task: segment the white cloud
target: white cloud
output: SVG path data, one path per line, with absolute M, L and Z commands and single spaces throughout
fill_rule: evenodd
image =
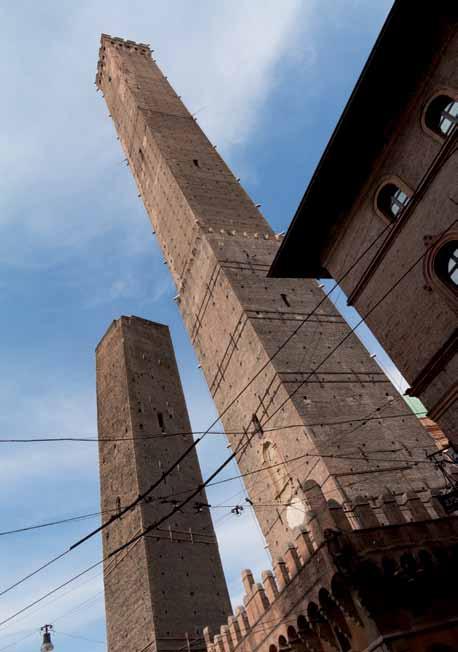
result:
M 151 3 L 135 0 L 128 4 L 104 0 L 83 3 L 70 7 L 68 2 L 57 3 L 49 1 L 27 6 L 27 20 L 20 20 L 25 7 L 13 5 L 3 9 L 3 28 L 17 33 L 15 48 L 4 38 L 0 44 L 0 56 L 9 66 L 1 73 L 4 92 L 0 118 L 5 128 L 0 136 L 3 166 L 0 176 L 1 222 L 14 230 L 15 238 L 7 238 L 3 254 L 9 262 L 15 258 L 10 247 L 29 260 L 38 244 L 47 248 L 51 261 L 58 253 L 52 247 L 77 247 L 116 224 L 136 229 L 145 218 L 143 211 L 133 210 L 135 194 L 129 170 L 121 166 L 123 156 L 101 96 L 95 93 L 94 81 L 100 32 L 104 31 L 139 40 L 152 42 L 160 62 L 191 110 L 201 109 L 199 119 L 211 138 L 228 154 L 232 148 L 245 141 L 256 127 L 267 95 L 276 83 L 276 65 L 293 50 L 299 32 L 307 29 L 307 18 L 316 3 L 297 0 L 249 0 L 187 3 L 162 1 Z
M 34 394 L 30 390 L 23 393 L 17 385 L 3 382 L 0 393 L 0 402 L 2 439 L 24 439 L 40 437 L 96 436 L 95 398 L 93 388 L 83 389 L 69 387 L 64 389 L 53 387 L 42 390 L 38 387 Z M 52 486 L 68 473 L 79 474 L 95 474 L 97 469 L 97 444 L 56 442 L 51 444 L 35 443 L 12 444 L 1 443 L 2 472 L 0 476 L 0 486 L 4 491 L 13 492 L 18 487 L 33 486 L 38 479 Z M 9 409 L 11 405 L 15 405 L 14 420 Z M 93 502 L 97 504 L 97 497 Z
M 48 622 L 51 618 L 57 632 L 60 628 L 63 632 L 82 631 L 82 627 L 104 619 L 103 584 L 100 569 L 96 569 L 69 586 L 46 599 L 10 622 L 0 627 L 0 642 L 7 644 L 9 639 L 21 640 L 21 635 L 26 627 L 38 633 L 43 621 Z M 70 577 L 80 571 L 80 566 L 67 566 L 66 571 L 54 571 L 44 584 L 43 578 L 28 583 L 28 593 L 29 599 L 39 597 L 62 582 L 62 577 Z M 23 594 L 7 598 L 3 598 L 0 610 L 0 620 L 5 619 L 23 607 L 26 602 Z M 31 649 L 29 642 L 24 649 Z

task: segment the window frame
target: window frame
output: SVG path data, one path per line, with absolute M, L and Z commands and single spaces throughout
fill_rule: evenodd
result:
M 373 204 L 375 212 L 386 222 L 393 224 L 397 223 L 404 213 L 413 198 L 414 192 L 410 186 L 397 176 L 386 176 L 378 185 L 374 195 Z M 401 207 L 399 211 L 396 215 L 393 213 L 389 214 L 380 207 L 380 193 L 389 185 L 395 186 L 398 190 L 406 195 L 408 199 L 406 203 L 402 205 L 402 202 L 396 202 Z
M 421 125 L 424 132 L 426 133 L 436 141 L 442 145 L 449 137 L 451 132 L 446 134 L 439 130 L 441 129 L 435 130 L 427 124 L 426 116 L 433 102 L 442 96 L 450 98 L 451 101 L 458 102 L 458 90 L 450 88 L 440 88 L 435 91 L 433 95 L 431 95 L 425 103 L 421 112 Z
M 443 279 L 441 275 L 437 274 L 436 261 L 438 255 L 444 247 L 453 241 L 458 241 L 458 230 L 452 230 L 437 238 L 425 257 L 423 267 L 423 272 L 426 282 L 425 289 L 431 292 L 435 290 L 441 293 L 452 310 L 458 314 L 458 287 L 454 288 L 452 284 Z M 434 237 L 429 236 L 428 241 L 434 241 Z

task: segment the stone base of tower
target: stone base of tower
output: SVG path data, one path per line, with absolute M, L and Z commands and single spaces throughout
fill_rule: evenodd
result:
M 288 547 L 283 558 L 277 560 L 273 571 L 262 572 L 262 583 L 256 583 L 250 570 L 243 571 L 242 576 L 245 588 L 244 607 L 239 607 L 216 636 L 207 627 L 205 634 L 208 652 L 283 652 L 290 649 L 296 652 L 455 652 L 458 648 L 458 517 L 439 516 L 423 520 L 418 520 L 421 501 L 412 496 L 402 507 L 395 500 L 391 506 L 391 524 L 377 524 L 379 515 L 369 502 L 360 507 L 360 523 L 372 521 L 372 526 L 354 530 L 342 509 L 322 509 L 319 514 L 309 513 L 311 525 L 308 531 L 298 532 L 296 542 Z M 350 514 L 352 520 L 357 510 L 353 509 Z

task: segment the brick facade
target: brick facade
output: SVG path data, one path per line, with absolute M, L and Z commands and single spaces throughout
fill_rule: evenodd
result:
M 242 572 L 244 591 L 243 606 L 239 606 L 217 633 L 208 628 L 204 631 L 209 652 L 455 652 L 458 639 L 458 608 L 454 581 L 458 573 L 456 550 L 458 543 L 458 517 L 449 517 L 418 522 L 419 513 L 415 498 L 399 509 L 389 506 L 391 524 L 381 527 L 377 516 L 369 506 L 366 512 L 366 524 L 363 530 L 353 530 L 343 513 L 332 514 L 322 496 L 322 509 L 317 520 L 328 529 L 323 530 L 316 521 L 308 531 L 299 531 L 295 543 L 290 545 L 283 559 L 278 560 L 273 571 L 264 571 L 259 583 L 248 568 Z
M 456 113 L 458 100 L 458 5 L 451 0 L 438 4 L 420 2 L 413 12 L 409 3 L 398 0 L 394 5 L 357 84 L 306 191 L 270 272 L 274 276 L 313 277 L 323 273 L 340 280 L 349 301 L 366 319 L 369 327 L 411 386 L 410 395 L 419 397 L 428 410 L 428 417 L 437 422 L 448 439 L 458 448 L 458 285 L 445 282 L 434 265 L 442 245 L 448 241 L 458 248 L 458 127 L 440 131 L 441 111 L 449 104 Z M 392 183 L 410 198 L 408 205 L 396 216 L 380 209 L 380 191 Z M 314 262 L 308 266 L 300 244 L 309 231 L 315 229 L 308 240 L 309 258 L 313 251 Z M 321 223 L 310 229 L 318 210 L 324 217 Z M 392 286 L 392 290 L 378 309 L 374 307 Z M 404 40 L 406 29 L 410 35 L 407 53 Z M 441 109 L 434 110 L 434 103 L 446 99 Z M 352 164 L 342 171 L 347 164 L 350 150 Z M 358 261 L 359 254 L 368 248 L 367 253 Z
M 190 433 L 191 429 L 168 327 L 133 317 L 121 317 L 112 324 L 97 348 L 97 394 L 101 495 L 101 508 L 105 520 L 113 513 L 129 504 L 161 477 L 162 473 L 193 443 L 192 435 L 172 436 L 176 432 Z M 209 623 L 218 629 L 230 612 L 230 604 L 211 518 L 207 509 L 197 514 L 192 504 L 165 523 L 107 561 L 104 566 L 105 595 L 109 652 L 134 652 L 142 650 L 168 652 L 188 649 L 188 640 L 194 650 L 199 650 L 203 627 Z M 194 449 L 186 457 L 186 462 L 179 466 L 144 501 L 103 530 L 103 552 L 107 555 L 171 510 L 172 504 L 158 500 L 161 495 L 180 498 L 202 481 L 196 453 Z M 151 433 L 169 435 L 145 439 Z M 207 503 L 204 490 L 198 500 Z M 114 438 L 122 441 L 103 441 Z
M 388 489 L 400 494 L 411 490 L 421 493 L 442 485 L 442 479 L 432 465 L 411 463 L 435 449 L 432 440 L 416 418 L 408 415 L 402 399 L 330 302 L 325 299 L 295 337 L 272 359 L 279 346 L 324 297 L 316 282 L 265 278 L 280 241 L 175 93 L 153 60 L 148 47 L 103 35 L 96 82 L 103 94 L 179 294 L 179 307 L 226 431 L 248 433 L 228 435 L 232 446 L 245 445 L 237 460 L 242 471 L 278 464 L 273 470 L 247 478 L 247 488 L 252 501 L 276 502 L 279 507 L 256 514 L 273 555 L 281 553 L 292 536 L 292 530 L 306 521 L 302 484 L 309 479 L 319 482 L 328 496 L 341 503 L 366 494 L 380 497 Z M 228 411 L 224 410 L 239 390 L 265 364 L 265 369 Z M 265 424 L 265 431 L 257 432 L 259 423 Z M 328 361 L 321 362 L 338 346 Z M 297 462 L 290 459 L 308 454 Z
M 359 197 L 350 210 L 346 221 L 323 256 L 326 267 L 337 279 L 354 260 L 354 251 L 367 246 L 387 225 L 387 219 L 376 209 L 376 194 L 381 185 L 391 180 L 407 189 L 412 196 L 410 203 L 395 225 L 387 240 L 381 239 L 382 246 L 374 248 L 341 283 L 351 302 L 360 313 L 365 315 L 401 273 L 410 267 L 442 233 L 454 234 L 458 242 L 458 131 L 448 139 L 440 137 L 425 126 L 424 113 L 430 101 L 443 91 L 458 100 L 458 31 L 454 32 L 418 87 L 390 135 L 377 161 L 366 178 Z M 439 424 L 449 439 L 458 445 L 458 334 L 457 330 L 458 296 L 453 299 L 452 293 L 441 291 L 441 282 L 430 278 L 424 258 L 383 304 L 383 310 L 376 310 L 367 320 L 369 326 L 412 387 L 412 394 L 418 396 L 429 409 L 429 416 Z

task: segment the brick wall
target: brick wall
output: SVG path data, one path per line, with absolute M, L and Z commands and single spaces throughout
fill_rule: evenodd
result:
M 380 263 L 373 273 L 364 279 L 364 274 L 378 250 L 378 246 L 372 248 L 341 284 L 356 308 L 364 315 L 442 233 L 450 227 L 458 239 L 458 167 L 457 134 L 447 141 L 425 127 L 424 112 L 432 98 L 441 93 L 458 99 L 458 34 L 454 33 L 437 55 L 426 78 L 419 80 L 416 93 L 397 124 L 391 126 L 384 149 L 375 166 L 370 170 L 361 191 L 350 212 L 333 236 L 323 260 L 332 275 L 338 279 L 351 267 L 359 252 L 365 249 L 387 226 L 388 221 L 376 210 L 375 200 L 378 189 L 385 181 L 392 181 L 412 193 L 412 204 L 399 221 L 395 235 L 381 257 Z M 409 383 L 414 384 L 414 391 L 430 411 L 431 418 L 437 421 L 449 439 L 458 445 L 458 388 L 456 382 L 458 375 L 458 341 L 456 335 L 458 302 L 441 291 L 440 283 L 431 284 L 425 271 L 425 264 L 421 260 L 399 285 L 367 319 L 369 326 Z M 416 381 L 434 364 L 442 347 L 449 341 L 449 354 L 440 359 L 426 385 L 417 385 Z M 353 299 L 355 288 L 360 292 Z M 355 138 L 365 137 L 356 133 Z
M 177 432 L 190 432 L 191 429 L 168 328 L 139 318 L 123 317 L 113 323 L 97 348 L 97 390 L 101 492 L 101 508 L 106 519 L 120 507 L 124 507 L 149 488 L 162 474 L 193 443 L 192 435 L 173 436 Z M 207 509 L 197 514 L 191 504 L 157 529 L 153 530 L 132 547 L 116 554 L 104 566 L 106 608 L 109 652 L 139 651 L 152 641 L 151 650 L 181 650 L 186 648 L 186 633 L 190 640 L 201 638 L 203 627 L 211 621 L 218 628 L 231 610 L 212 522 Z M 181 498 L 203 481 L 196 453 L 194 449 L 176 469 L 146 499 L 103 531 L 103 547 L 105 556 L 172 510 L 172 504 L 160 502 L 159 497 Z M 171 435 L 144 439 L 151 434 Z M 204 491 L 198 500 L 207 502 Z M 107 438 L 118 438 L 122 441 L 103 441 Z
M 226 432 L 248 431 L 248 435 L 228 435 L 233 448 L 245 443 L 238 462 L 243 472 L 277 464 L 274 468 L 245 479 L 252 500 L 278 504 L 276 508 L 257 510 L 257 516 L 273 555 L 283 550 L 294 528 L 305 520 L 303 483 L 310 478 L 322 485 L 327 496 L 341 502 L 363 494 L 380 495 L 388 488 L 398 493 L 441 485 L 442 480 L 430 464 L 415 465 L 411 461 L 436 448 L 426 430 L 409 413 L 399 395 L 329 301 L 325 300 L 281 353 L 271 360 L 275 352 L 303 319 L 312 312 L 325 295 L 315 282 L 265 278 L 279 243 L 268 224 L 194 120 L 150 56 L 148 47 L 103 35 L 97 78 L 149 215 L 177 289 L 180 309 L 220 415 L 245 383 L 265 364 L 266 368 L 222 417 Z M 254 435 L 253 415 L 265 426 L 264 432 Z M 343 342 L 326 363 L 321 362 L 339 343 Z M 328 422 L 345 421 L 341 426 Z

